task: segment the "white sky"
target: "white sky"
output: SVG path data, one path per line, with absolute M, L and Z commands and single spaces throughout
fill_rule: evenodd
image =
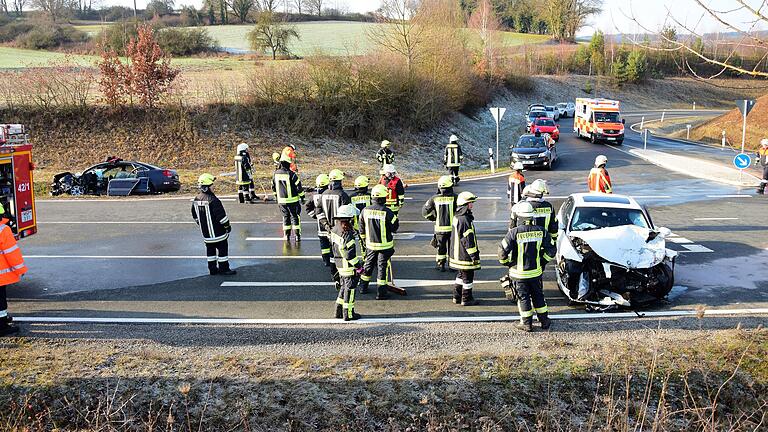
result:
M 705 11 L 693 0 L 604 0 L 604 11 L 598 16 L 592 18 L 591 23 L 580 31 L 580 35 L 591 35 L 595 29 L 602 29 L 606 34 L 625 33 L 643 33 L 643 29 L 625 15 L 631 16 L 633 11 L 639 22 L 649 30 L 656 31 L 663 26 L 665 22 L 674 23 L 667 18 L 669 7 L 677 20 L 686 25 L 694 28 L 696 32 L 706 33 L 730 30 L 707 15 Z M 382 0 L 325 0 L 329 7 L 345 5 L 352 12 L 366 12 L 375 10 L 380 4 Z M 699 0 L 704 4 L 722 10 L 730 10 L 739 6 L 735 0 Z M 744 24 L 751 19 L 751 14 L 741 12 L 727 15 L 728 19 L 741 28 L 749 28 L 750 24 Z M 100 0 L 107 5 L 123 5 L 132 7 L 132 0 Z M 201 6 L 203 0 L 176 0 L 176 6 L 187 5 Z M 763 0 L 746 0 L 750 4 L 758 8 Z M 766 24 L 755 28 L 762 30 L 768 29 Z M 138 0 L 139 5 L 146 2 L 146 0 Z M 768 14 L 768 10 L 764 10 L 764 14 Z

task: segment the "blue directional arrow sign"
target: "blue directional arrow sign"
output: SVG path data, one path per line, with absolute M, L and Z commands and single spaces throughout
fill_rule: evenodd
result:
M 734 157 L 733 162 L 734 166 L 739 169 L 744 169 L 748 168 L 751 164 L 751 158 L 748 154 L 742 153 L 740 153 Z

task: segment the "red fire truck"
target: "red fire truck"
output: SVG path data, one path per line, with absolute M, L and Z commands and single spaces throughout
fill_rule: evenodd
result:
M 33 176 L 34 165 L 32 161 L 32 146 L 29 142 L 27 131 L 23 125 L 17 124 L 0 124 L 0 202 L 11 216 L 9 224 L 17 239 L 27 237 L 36 233 L 37 231 Z

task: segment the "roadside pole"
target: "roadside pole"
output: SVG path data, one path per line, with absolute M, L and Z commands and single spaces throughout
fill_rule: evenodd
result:
M 665 115 L 665 111 L 663 111 L 662 114 L 661 119 L 661 123 L 665 122 L 664 121 Z
M 690 134 L 691 126 L 692 125 L 688 124 L 686 126 L 687 130 L 687 132 L 686 139 L 689 140 L 690 138 Z
M 646 129 L 643 130 L 644 142 L 644 150 L 647 150 L 647 146 L 648 130 Z
M 692 110 L 694 110 L 695 112 L 696 108 L 696 103 L 697 102 L 693 101 L 693 106 Z
M 499 149 L 500 133 L 500 122 L 507 108 L 497 107 L 493 107 L 489 109 L 496 123 L 496 153 L 495 168 L 494 170 L 494 162 L 492 157 L 492 171 L 494 174 L 496 169 L 498 169 L 498 164 L 500 157 Z
M 641 117 L 640 128 L 642 130 L 643 130 L 644 122 L 644 117 L 645 116 Z
M 722 141 L 721 146 L 722 144 L 722 149 L 725 149 L 726 143 L 726 132 L 724 129 L 722 132 Z
M 495 174 L 494 159 L 494 155 L 493 150 L 492 148 L 488 148 L 490 165 L 492 174 Z M 498 130 L 497 131 L 497 141 L 498 139 Z M 498 129 L 498 125 L 497 128 Z
M 741 152 L 734 160 L 734 164 L 740 169 L 739 174 L 739 181 L 741 181 L 743 169 L 744 169 L 750 165 L 750 157 L 744 153 L 746 136 L 746 128 L 747 116 L 755 104 L 756 100 L 737 100 L 736 104 L 743 116 L 742 135 Z M 746 166 L 740 167 L 740 161 L 746 161 Z

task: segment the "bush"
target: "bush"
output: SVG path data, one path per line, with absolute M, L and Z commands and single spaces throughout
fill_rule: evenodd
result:
M 167 53 L 173 56 L 185 56 L 216 50 L 216 42 L 208 33 L 206 29 L 187 29 L 167 28 L 157 32 L 156 39 L 161 48 Z
M 0 43 L 15 41 L 14 40 L 18 37 L 28 32 L 33 29 L 32 25 L 26 22 L 15 21 L 11 21 L 4 24 L 0 25 Z
M 37 27 L 16 38 L 16 44 L 22 48 L 33 49 L 50 49 L 73 43 L 79 43 L 86 42 L 89 38 L 87 34 L 76 29 L 71 25 L 56 27 Z
M 112 50 L 121 55 L 125 55 L 125 49 L 131 38 L 136 38 L 138 34 L 138 22 L 131 20 L 124 20 L 107 27 L 102 30 L 97 37 L 102 50 Z

